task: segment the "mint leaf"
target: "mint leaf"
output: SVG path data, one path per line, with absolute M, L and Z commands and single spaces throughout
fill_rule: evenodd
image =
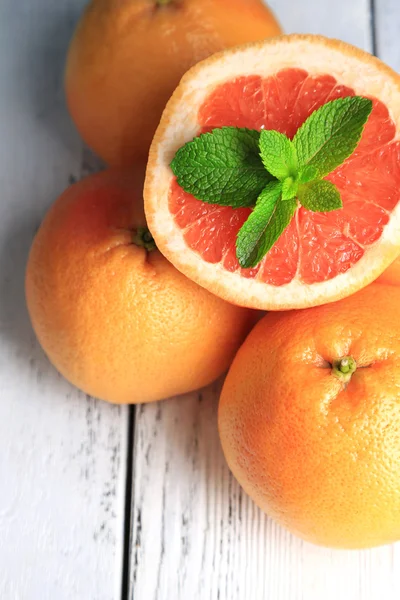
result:
M 300 186 L 299 189 L 298 198 L 303 207 L 311 211 L 318 212 L 328 212 L 342 208 L 342 202 L 339 190 L 334 184 L 327 180 L 319 180 Z
M 259 142 L 261 159 L 267 171 L 281 181 L 289 177 L 297 174 L 297 157 L 296 150 L 291 140 L 281 133 L 274 130 L 262 130 L 260 134 L 260 138 Z
M 282 200 L 289 200 L 294 198 L 297 194 L 299 185 L 297 180 L 292 178 L 293 177 L 288 177 L 283 181 L 282 186 Z
M 272 180 L 272 176 L 265 170 L 259 155 L 259 139 L 260 135 L 259 131 L 230 127 L 224 127 L 201 135 L 179 149 L 170 165 L 179 185 L 186 191 L 198 199 L 208 203 L 236 207 L 253 206 L 256 202 L 259 195 L 268 182 Z
M 360 141 L 364 127 L 372 110 L 372 101 L 364 97 L 355 96 L 353 97 L 340 98 L 327 103 L 310 115 L 294 136 L 293 143 L 297 152 L 300 170 L 311 166 L 316 168 L 318 178 L 322 178 L 330 173 L 352 154 Z
M 245 268 L 255 266 L 261 259 L 264 255 L 265 235 L 268 228 L 276 206 L 281 197 L 282 185 L 280 182 L 270 182 L 261 193 L 254 209 L 238 233 L 236 244 L 236 252 L 240 266 Z
M 316 180 L 318 177 L 318 171 L 314 166 L 310 165 L 303 167 L 299 172 L 299 178 L 298 176 L 299 183 L 307 183 Z
M 282 201 L 280 197 L 282 184 L 278 182 L 270 182 L 262 192 L 253 211 L 238 233 L 236 245 L 236 253 L 240 266 L 244 268 L 248 268 L 256 266 L 279 238 L 290 222 L 296 209 L 297 205 L 296 200 Z

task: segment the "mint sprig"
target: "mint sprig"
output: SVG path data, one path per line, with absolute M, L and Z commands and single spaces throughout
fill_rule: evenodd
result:
M 358 96 L 353 96 L 331 101 L 312 113 L 291 140 L 278 131 L 270 130 L 259 131 L 232 127 L 223 127 L 201 135 L 179 149 L 170 165 L 179 185 L 186 191 L 204 202 L 237 208 L 242 207 L 254 208 L 237 235 L 236 252 L 239 263 L 244 269 L 256 266 L 275 243 L 288 225 L 300 205 L 311 211 L 326 212 L 342 208 L 342 202 L 338 188 L 332 183 L 324 178 L 345 161 L 356 149 L 372 109 L 372 100 Z

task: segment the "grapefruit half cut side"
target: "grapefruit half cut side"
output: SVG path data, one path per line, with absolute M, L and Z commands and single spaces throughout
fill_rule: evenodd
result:
M 376 279 L 400 252 L 400 77 L 375 57 L 342 42 L 312 35 L 290 35 L 276 38 L 219 53 L 198 64 L 185 75 L 166 107 L 150 151 L 145 187 L 145 206 L 148 223 L 159 249 L 184 274 L 216 294 L 236 304 L 260 309 L 277 310 L 308 307 L 333 301 L 351 294 Z M 177 150 L 200 133 L 224 126 L 235 126 L 256 129 L 275 129 L 291 137 L 311 113 L 330 100 L 355 94 L 373 99 L 373 109 L 355 153 L 327 177 L 339 188 L 343 203 L 343 209 L 327 213 L 313 213 L 299 206 L 292 221 L 278 241 L 255 268 L 241 269 L 236 256 L 236 235 L 252 209 L 246 208 L 237 209 L 204 203 L 184 191 L 176 182 L 170 164 Z

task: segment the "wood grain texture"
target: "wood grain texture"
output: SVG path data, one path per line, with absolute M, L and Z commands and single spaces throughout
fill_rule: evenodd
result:
M 200 392 L 156 404 L 138 407 L 136 415 L 132 545 L 131 552 L 131 585 L 130 598 L 137 600 L 181 600 L 189 598 L 195 600 L 320 600 L 379 600 L 383 597 L 394 600 L 400 596 L 400 546 L 396 545 L 362 552 L 329 550 L 308 544 L 293 536 L 264 515 L 243 492 L 228 470 L 219 443 L 216 418 L 220 384 L 215 384 Z
M 67 115 L 63 100 L 62 75 L 66 49 L 73 27 L 86 0 L 1 0 L 0 5 L 0 482 L 0 599 L 6 600 L 119 600 L 121 583 L 127 416 L 126 410 L 99 403 L 69 386 L 48 363 L 34 337 L 25 308 L 24 291 L 24 272 L 30 243 L 47 207 L 70 182 L 99 167 L 97 161 L 84 149 Z
M 279 583 L 279 599 L 292 598 L 290 590 L 298 588 L 300 571 L 295 561 L 302 543 L 279 528 L 262 514 L 241 490 L 227 468 L 219 443 L 216 418 L 220 384 L 215 384 L 200 392 L 137 409 L 135 439 L 135 485 L 133 505 L 132 566 L 132 597 L 138 600 L 162 600 L 190 598 L 194 600 L 235 600 L 269 598 L 264 592 L 274 590 Z
M 301 2 L 297 0 L 268 0 L 267 4 L 273 9 L 286 33 L 306 33 L 321 34 L 333 38 L 337 38 L 369 51 L 372 47 L 371 10 L 371 0 L 308 0 Z M 395 4 L 397 0 L 386 0 Z
M 400 596 L 400 544 L 362 552 L 328 550 L 305 543 L 286 532 L 261 512 L 242 491 L 229 472 L 219 444 L 216 423 L 219 383 L 202 392 L 137 408 L 133 473 L 135 482 L 132 509 L 130 600 L 288 600 L 397 600 Z M 271 0 L 271 4 L 287 32 L 312 32 L 340 38 L 371 51 L 373 38 L 369 0 L 316 0 L 305 2 L 294 0 Z M 385 45 L 379 44 L 386 60 L 392 63 L 397 60 L 397 30 L 393 26 L 391 43 L 387 40 L 388 27 L 377 31 L 378 40 L 385 38 Z M 376 0 L 377 15 L 381 15 L 380 6 L 391 5 L 392 17 L 400 18 L 400 4 L 395 0 Z

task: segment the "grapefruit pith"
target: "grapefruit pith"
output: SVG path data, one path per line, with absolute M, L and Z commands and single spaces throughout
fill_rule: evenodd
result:
M 349 45 L 317 36 L 286 36 L 221 53 L 201 63 L 188 72 L 168 104 L 153 142 L 148 166 L 145 193 L 146 212 L 149 225 L 160 249 L 181 271 L 211 291 L 237 304 L 264 309 L 300 308 L 332 301 L 350 294 L 374 280 L 399 254 L 400 248 L 400 77 L 376 58 Z M 356 151 L 327 178 L 339 187 L 344 208 L 330 213 L 314 213 L 299 207 L 293 220 L 279 240 L 255 268 L 240 269 L 235 250 L 236 235 L 252 209 L 205 204 L 184 191 L 175 180 L 169 165 L 177 150 L 201 132 L 228 125 L 256 129 L 275 129 L 291 137 L 311 113 L 330 100 L 355 94 L 373 99 L 373 110 Z

